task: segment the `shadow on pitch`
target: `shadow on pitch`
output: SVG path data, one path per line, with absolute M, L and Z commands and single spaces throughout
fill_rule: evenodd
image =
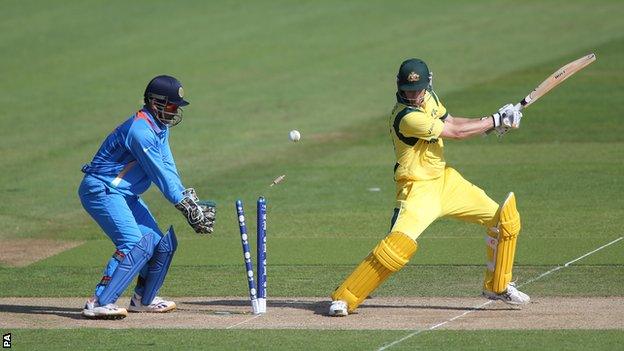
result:
M 21 305 L 4 305 L 0 304 L 0 313 L 6 312 L 7 313 L 27 314 L 44 315 L 56 315 L 62 317 L 79 320 L 85 319 L 81 315 L 81 310 L 77 308 L 72 308 L 53 306 L 43 306 Z
M 323 315 L 327 313 L 331 301 L 310 301 L 282 299 L 269 299 L 267 302 L 267 309 L 274 308 L 291 308 L 311 311 L 315 314 Z M 218 307 L 246 307 L 250 306 L 250 302 L 247 298 L 242 300 L 223 300 L 201 301 L 192 301 L 184 302 L 185 304 Z
M 396 305 L 374 304 L 365 304 L 358 307 L 360 309 L 374 308 L 393 309 L 404 309 L 427 310 L 437 310 L 460 311 L 499 311 L 497 310 L 504 311 L 515 310 L 518 309 L 507 305 L 501 307 L 493 306 L 477 308 L 469 306 L 454 306 L 432 305 Z
M 479 308 L 468 306 L 423 305 L 413 305 L 407 304 L 403 305 L 389 304 L 381 304 L 370 301 L 358 307 L 358 309 L 403 309 L 426 310 L 468 311 L 504 311 L 515 310 L 515 308 L 506 305 L 502 306 L 491 306 Z M 267 302 L 267 308 L 290 308 L 311 311 L 316 315 L 327 315 L 331 301 L 312 301 L 277 299 L 269 299 Z M 219 307 L 246 307 L 250 306 L 249 300 L 244 299 L 242 300 L 215 300 L 202 302 L 202 301 L 185 302 L 186 304 Z

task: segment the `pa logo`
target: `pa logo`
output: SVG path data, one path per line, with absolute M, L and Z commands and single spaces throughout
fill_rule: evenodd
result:
M 11 333 L 6 333 L 8 334 L 3 334 L 3 348 L 11 348 Z

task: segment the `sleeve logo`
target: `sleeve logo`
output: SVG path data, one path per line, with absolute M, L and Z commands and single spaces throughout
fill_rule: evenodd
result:
M 427 132 L 428 134 L 432 134 L 435 124 L 436 123 L 432 123 L 430 128 L 429 128 Z

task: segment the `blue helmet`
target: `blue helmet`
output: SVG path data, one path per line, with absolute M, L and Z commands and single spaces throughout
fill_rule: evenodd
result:
M 156 118 L 162 123 L 168 126 L 174 126 L 182 120 L 182 111 L 181 107 L 189 105 L 189 101 L 184 100 L 184 90 L 180 82 L 174 77 L 166 75 L 161 75 L 152 79 L 148 84 L 144 93 L 144 101 L 147 107 L 154 110 Z M 176 107 L 171 107 L 172 103 Z

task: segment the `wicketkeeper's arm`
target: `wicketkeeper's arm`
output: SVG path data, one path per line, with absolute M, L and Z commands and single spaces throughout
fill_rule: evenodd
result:
M 165 197 L 169 201 L 173 204 L 179 203 L 183 197 L 182 192 L 184 188 L 176 172 L 170 169 L 171 166 L 164 163 L 161 146 L 155 135 L 149 130 L 133 127 L 128 134 L 126 142 L 131 152 L 150 179 L 159 189 Z

